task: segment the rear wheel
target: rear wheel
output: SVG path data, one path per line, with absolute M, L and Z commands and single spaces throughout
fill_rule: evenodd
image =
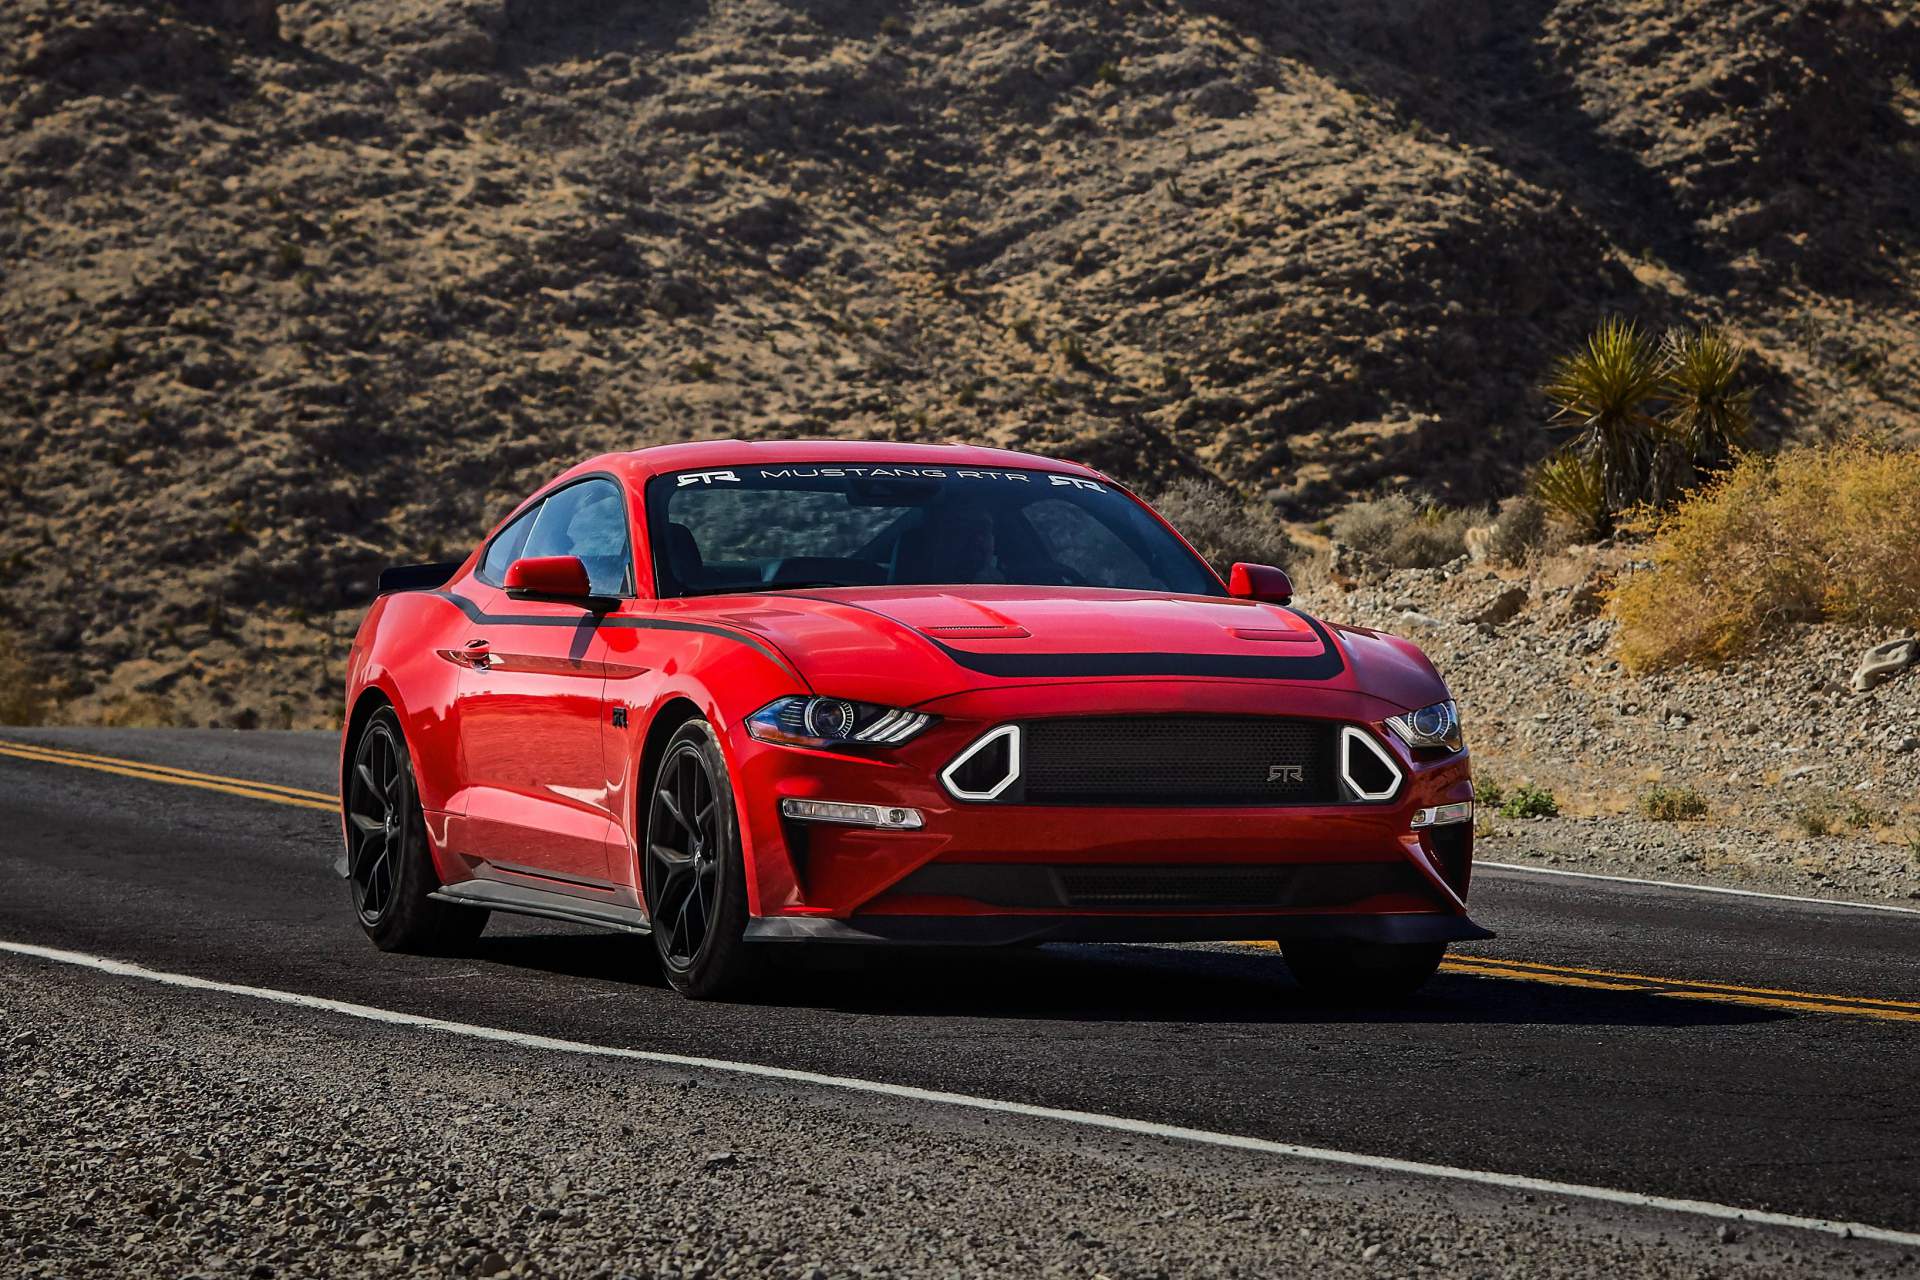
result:
M 1446 951 L 1446 943 L 1390 944 L 1327 940 L 1302 940 L 1280 944 L 1289 969 L 1300 986 L 1315 997 L 1354 1003 L 1377 1003 L 1404 1000 L 1416 992 L 1436 971 Z
M 345 791 L 348 884 L 357 919 L 369 938 L 383 951 L 452 952 L 472 943 L 485 927 L 489 912 L 432 900 L 429 895 L 441 886 L 432 864 L 410 759 L 396 713 L 385 706 L 374 713 L 355 745 Z
M 666 979 L 679 993 L 696 1000 L 717 998 L 744 991 L 754 979 L 754 952 L 744 937 L 747 915 L 744 865 L 726 762 L 711 726 L 700 718 L 683 725 L 667 742 L 652 788 L 644 860 L 644 886 L 655 947 Z

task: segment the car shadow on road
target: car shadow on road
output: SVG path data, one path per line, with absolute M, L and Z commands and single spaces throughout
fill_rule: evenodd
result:
M 1378 1007 L 1346 1006 L 1313 999 L 1293 983 L 1278 952 L 1253 948 L 1128 945 L 1051 945 L 1012 950 L 780 947 L 772 970 L 745 1003 L 783 1010 L 807 1009 L 890 1018 L 923 1017 L 1154 1023 L 1277 1024 L 1371 1023 L 1668 1027 L 1739 1026 L 1804 1016 L 1786 1011 L 1444 970 L 1404 1004 Z M 668 995 L 646 940 L 625 936 L 542 930 L 482 938 L 471 954 L 478 960 L 565 977 L 619 983 Z

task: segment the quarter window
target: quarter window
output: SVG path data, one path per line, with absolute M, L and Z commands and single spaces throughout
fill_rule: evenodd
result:
M 505 572 L 509 565 L 521 557 L 541 506 L 536 504 L 514 520 L 494 538 L 482 560 L 478 577 L 496 587 L 503 582 Z

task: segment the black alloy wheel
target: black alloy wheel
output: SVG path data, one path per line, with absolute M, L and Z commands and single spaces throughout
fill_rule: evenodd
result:
M 479 937 L 489 912 L 434 900 L 429 896 L 441 886 L 431 860 L 411 762 L 398 718 L 390 707 L 382 707 L 371 716 L 354 746 L 343 798 L 347 847 L 347 879 L 358 922 L 378 948 L 390 951 L 441 952 L 460 949 Z
M 652 786 L 644 861 L 644 888 L 656 951 L 669 984 L 686 996 L 705 1000 L 737 991 L 750 980 L 752 949 L 743 939 L 746 919 L 744 877 L 735 810 L 725 760 L 711 726 L 696 718 L 677 730 L 665 748 Z
M 405 837 L 400 754 L 388 725 L 375 723 L 363 734 L 354 758 L 347 800 L 349 852 L 348 871 L 354 903 L 363 927 L 376 929 L 393 905 Z

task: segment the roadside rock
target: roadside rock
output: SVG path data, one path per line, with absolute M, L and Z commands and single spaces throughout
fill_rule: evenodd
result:
M 1855 692 L 1866 692 L 1895 677 L 1920 661 L 1920 637 L 1908 636 L 1871 647 L 1861 660 L 1852 677 L 1851 686 Z
M 1477 599 L 1469 603 L 1463 615 L 1467 622 L 1495 626 L 1509 621 L 1525 607 L 1530 597 L 1526 587 L 1514 584 L 1497 587 L 1488 598 Z

